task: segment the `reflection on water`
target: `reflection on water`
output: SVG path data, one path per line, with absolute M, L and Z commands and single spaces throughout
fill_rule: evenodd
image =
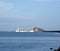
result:
M 50 49 L 51 47 L 55 49 L 59 47 L 60 43 L 60 37 L 0 37 L 0 51 L 50 51 Z

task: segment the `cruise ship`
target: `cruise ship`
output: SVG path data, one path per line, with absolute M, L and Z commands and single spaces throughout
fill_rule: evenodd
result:
M 25 28 L 17 28 L 16 32 L 34 32 L 34 30 L 29 28 L 23 29 Z
M 40 26 L 36 25 L 33 29 L 29 28 L 18 28 L 17 27 L 16 32 L 43 32 L 44 30 L 38 27 Z

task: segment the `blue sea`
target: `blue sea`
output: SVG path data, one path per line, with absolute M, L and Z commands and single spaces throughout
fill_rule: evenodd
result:
M 53 50 L 58 48 L 60 45 L 60 33 L 52 32 L 41 32 L 37 33 L 39 32 L 34 32 L 30 33 L 28 32 L 22 33 L 18 32 L 20 33 L 14 32 L 0 32 L 0 51 L 51 51 L 50 47 L 51 48 L 53 48 Z

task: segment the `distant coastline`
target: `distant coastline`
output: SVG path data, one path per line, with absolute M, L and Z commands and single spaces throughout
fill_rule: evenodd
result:
M 42 31 L 45 32 L 56 32 L 60 33 L 60 30 L 55 30 L 51 31 L 52 30 L 48 31 Z M 17 32 L 15 31 L 0 31 L 1 32 Z

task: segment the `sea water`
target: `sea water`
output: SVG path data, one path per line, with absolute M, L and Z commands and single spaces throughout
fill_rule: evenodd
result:
M 53 48 L 53 50 L 58 48 L 60 45 L 60 33 L 58 33 L 52 32 L 54 33 L 50 32 L 39 32 L 41 33 L 36 32 L 28 33 L 30 32 L 21 33 L 17 32 L 19 33 L 15 32 L 0 32 L 0 51 L 51 51 L 50 47 L 51 48 Z

